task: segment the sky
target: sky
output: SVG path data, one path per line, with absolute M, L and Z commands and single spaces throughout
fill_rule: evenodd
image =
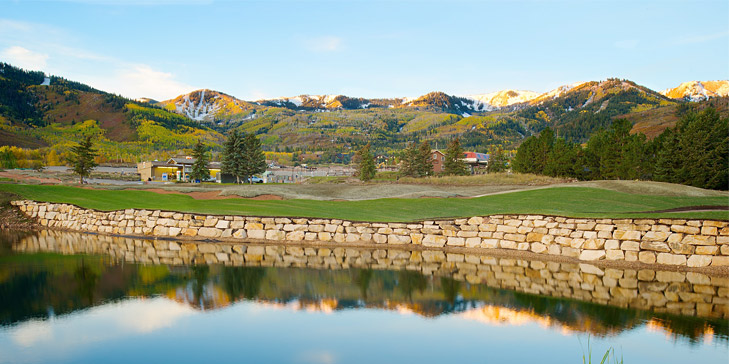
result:
M 278 0 L 256 1 L 172 0 L 105 0 L 37 1 L 0 0 L 0 61 L 89 84 L 95 88 L 133 98 L 147 97 L 162 101 L 201 88 L 217 90 L 248 101 L 305 94 L 339 94 L 365 98 L 414 97 L 436 90 L 455 95 L 481 94 L 507 89 L 545 92 L 565 84 L 616 77 L 628 79 L 655 90 L 663 90 L 691 80 L 729 79 L 729 1 L 641 0 L 624 1 L 562 0 L 502 1 L 452 0 Z

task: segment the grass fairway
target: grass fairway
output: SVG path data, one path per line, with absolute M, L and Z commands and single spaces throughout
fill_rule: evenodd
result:
M 221 214 L 259 216 L 284 216 L 330 218 L 363 221 L 412 221 L 428 219 L 498 214 L 543 214 L 576 217 L 652 217 L 703 218 L 729 220 L 729 211 L 680 212 L 676 213 L 645 213 L 643 212 L 701 205 L 729 205 L 729 198 L 724 196 L 704 197 L 640 195 L 587 187 L 558 187 L 515 192 L 467 199 L 452 198 L 384 199 L 356 201 L 280 200 L 250 200 L 246 199 L 196 200 L 186 195 L 162 194 L 146 191 L 123 190 L 119 191 L 83 189 L 77 187 L 34 185 L 0 184 L 0 190 L 16 194 L 25 199 L 61 203 L 70 203 L 81 207 L 107 211 L 131 208 L 176 211 L 206 214 Z

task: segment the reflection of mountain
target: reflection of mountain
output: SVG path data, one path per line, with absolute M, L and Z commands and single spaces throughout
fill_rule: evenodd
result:
M 369 308 L 432 317 L 450 315 L 491 325 L 533 323 L 554 328 L 563 332 L 585 332 L 599 336 L 615 334 L 651 323 L 651 327 L 691 340 L 702 340 L 709 332 L 721 340 L 729 340 L 729 324 L 726 320 L 677 316 L 608 306 L 569 299 L 542 296 L 489 287 L 444 277 L 424 276 L 416 272 L 360 269 L 327 270 L 319 269 L 205 266 L 184 267 L 148 266 L 125 263 L 121 265 L 96 257 L 66 256 L 47 254 L 0 257 L 0 324 L 16 324 L 30 319 L 62 314 L 129 297 L 165 296 L 186 306 L 202 310 L 218 309 L 241 301 L 253 301 L 266 306 L 294 310 L 324 312 Z

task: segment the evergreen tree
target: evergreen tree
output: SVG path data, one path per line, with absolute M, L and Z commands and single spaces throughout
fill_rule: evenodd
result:
M 193 157 L 196 159 L 192 166 L 192 170 L 189 176 L 191 181 L 204 181 L 210 178 L 210 172 L 208 166 L 210 160 L 208 151 L 202 143 L 201 141 L 198 141 L 193 150 Z
M 431 147 L 428 141 L 423 141 L 420 145 L 417 152 L 416 157 L 416 163 L 415 161 L 417 176 L 418 177 L 432 176 L 434 174 L 433 169 L 433 163 L 431 155 Z
M 70 151 L 69 162 L 72 164 L 74 173 L 79 175 L 80 183 L 83 184 L 83 178 L 88 176 L 93 168 L 97 166 L 97 164 L 94 159 L 98 155 L 98 151 L 93 148 L 92 136 L 87 136 L 85 140 L 78 145 L 71 148 Z
M 418 150 L 415 142 L 409 144 L 403 152 L 402 160 L 400 170 L 399 172 L 401 176 L 412 177 L 418 177 L 417 164 L 417 160 Z
M 358 169 L 358 176 L 361 181 L 368 181 L 375 177 L 376 169 L 375 165 L 374 158 L 370 152 L 371 145 L 368 143 L 360 149 L 357 153 L 357 159 L 359 164 Z
M 553 177 L 566 177 L 579 178 L 582 174 L 581 147 L 558 137 L 554 142 L 552 149 L 549 154 L 547 162 L 544 169 L 544 174 Z
M 487 173 L 495 173 L 502 172 L 506 170 L 508 161 L 506 156 L 501 148 L 491 146 L 489 152 L 489 159 L 487 167 Z
M 221 169 L 221 173 L 229 174 L 236 177 L 236 182 L 240 184 L 240 178 L 243 174 L 242 169 L 242 157 L 241 150 L 242 152 L 243 139 L 238 130 L 232 130 L 229 134 L 227 139 L 223 147 Z
M 261 148 L 261 142 L 254 134 L 250 133 L 245 135 L 241 144 L 242 148 L 240 151 L 242 164 L 240 165 L 241 176 L 252 184 L 252 176 L 265 172 L 267 165 L 265 160 L 265 156 Z
M 444 173 L 446 175 L 468 175 L 469 171 L 468 167 L 464 161 L 463 162 L 464 153 L 460 145 L 458 137 L 450 142 L 448 146 L 445 154 Z
M 512 161 L 512 171 L 519 173 L 538 173 L 535 168 L 536 164 L 535 158 L 538 141 L 537 137 L 533 136 L 530 136 L 518 147 L 517 152 Z

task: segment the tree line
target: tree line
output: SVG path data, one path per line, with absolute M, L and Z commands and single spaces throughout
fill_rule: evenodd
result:
M 584 147 L 556 136 L 550 128 L 544 129 L 539 135 L 527 138 L 518 149 L 511 165 L 514 172 L 541 174 L 556 177 L 566 177 L 584 180 L 610 179 L 633 180 L 651 180 L 682 184 L 703 188 L 723 190 L 729 189 L 729 118 L 723 118 L 711 107 L 703 111 L 685 113 L 673 128 L 669 128 L 653 140 L 649 140 L 642 134 L 629 134 L 633 124 L 624 119 L 615 120 L 608 129 L 601 129 L 591 136 Z

